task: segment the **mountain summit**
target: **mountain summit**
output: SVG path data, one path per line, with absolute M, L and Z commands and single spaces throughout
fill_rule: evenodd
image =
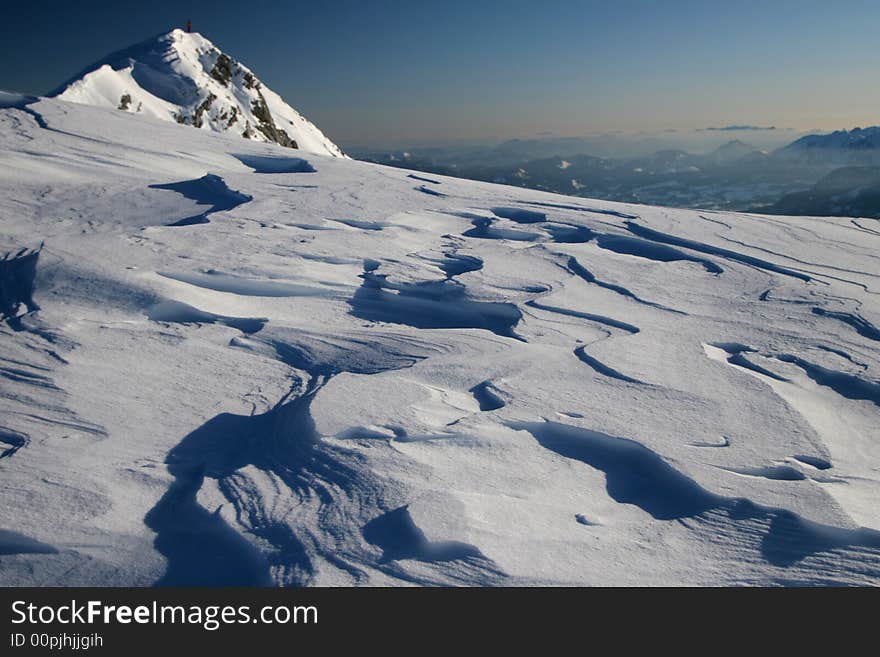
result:
M 344 157 L 343 152 L 317 128 L 260 81 L 250 69 L 219 50 L 211 41 L 199 34 L 176 29 L 112 54 L 91 66 L 51 94 L 65 101 L 108 107 L 217 132 L 229 132 L 255 141 L 270 142 L 313 153 Z

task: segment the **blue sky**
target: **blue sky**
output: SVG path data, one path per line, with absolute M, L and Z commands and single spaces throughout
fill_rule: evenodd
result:
M 461 1 L 337 0 L 301 2 L 228 1 L 194 2 L 82 2 L 7 3 L 0 26 L 0 88 L 44 93 L 101 56 L 193 19 L 194 27 L 248 67 L 336 140 L 347 144 L 537 136 L 541 134 L 575 135 L 593 132 L 686 129 L 729 124 L 775 125 L 800 129 L 829 129 L 880 124 L 880 3 L 875 0 L 799 1 L 629 0 L 602 1 Z

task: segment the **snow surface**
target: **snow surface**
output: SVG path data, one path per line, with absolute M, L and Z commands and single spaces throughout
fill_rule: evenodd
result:
M 880 470 L 878 321 L 880 226 L 872 219 L 761 216 L 622 205 L 391 169 L 182 127 L 138 114 L 59 101 L 23 99 L 0 111 L 0 251 L 10 253 L 0 263 L 0 517 L 0 584 L 12 585 L 265 584 L 269 585 L 518 584 L 611 585 L 880 584 Z
M 113 54 L 89 67 L 51 95 L 67 101 L 113 108 L 167 121 L 173 121 L 210 131 L 237 134 L 256 141 L 281 143 L 286 146 L 289 138 L 293 147 L 310 153 L 343 156 L 342 152 L 320 130 L 291 107 L 277 94 L 265 86 L 247 67 L 223 53 L 208 39 L 199 34 L 176 29 Z M 266 109 L 271 117 L 271 122 L 266 122 Z

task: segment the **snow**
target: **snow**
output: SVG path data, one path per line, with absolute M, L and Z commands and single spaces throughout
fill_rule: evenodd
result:
M 289 585 L 609 585 L 880 584 L 880 380 L 877 341 L 880 231 L 874 219 L 763 216 L 618 204 L 408 172 L 177 125 L 162 117 L 53 99 L 18 99 L 0 111 L 0 253 L 0 308 L 7 316 L 0 326 L 0 585 L 234 584 Z

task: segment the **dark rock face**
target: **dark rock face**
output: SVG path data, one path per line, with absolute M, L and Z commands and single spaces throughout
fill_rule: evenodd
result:
M 258 90 L 259 99 L 252 101 L 252 110 L 255 116 L 261 122 L 255 127 L 270 140 L 275 142 L 283 146 L 296 149 L 298 145 L 284 130 L 277 127 L 267 105 L 262 92 Z
M 213 78 L 225 86 L 229 86 L 233 75 L 233 69 L 235 65 L 232 59 L 225 54 L 221 53 L 210 73 Z
M 252 111 L 259 123 L 252 127 L 248 121 L 242 134 L 244 138 L 253 139 L 259 131 L 269 140 L 285 147 L 297 149 L 298 145 L 283 129 L 277 126 L 261 90 L 261 82 L 249 71 L 242 76 L 242 83 L 247 89 L 256 91 L 259 98 L 251 101 Z M 241 67 L 230 57 L 221 53 L 210 73 L 213 78 L 225 86 L 231 86 L 235 77 L 241 74 Z M 213 94 L 209 94 L 207 98 L 199 105 L 191 117 L 178 118 L 178 122 L 190 124 L 197 128 L 203 125 L 202 115 L 209 111 L 217 97 Z M 229 128 L 238 121 L 238 113 L 237 108 L 233 108 L 229 113 L 225 111 L 219 115 L 220 119 L 226 122 Z
M 192 119 L 192 125 L 195 127 L 201 127 L 203 122 L 202 119 L 202 115 L 209 110 L 216 98 L 216 97 L 213 93 L 209 93 L 208 97 L 197 107 Z
M 175 115 L 176 121 L 181 124 L 188 125 L 198 128 L 202 127 L 203 123 L 203 115 L 208 112 L 217 98 L 215 94 L 209 93 L 207 97 L 198 105 L 192 115 L 188 115 L 181 113 Z M 234 123 L 235 117 L 235 111 L 233 115 L 232 123 Z
M 221 120 L 226 122 L 227 127 L 231 127 L 238 119 L 238 107 L 232 107 L 228 113 L 225 109 L 222 111 L 219 117 Z

